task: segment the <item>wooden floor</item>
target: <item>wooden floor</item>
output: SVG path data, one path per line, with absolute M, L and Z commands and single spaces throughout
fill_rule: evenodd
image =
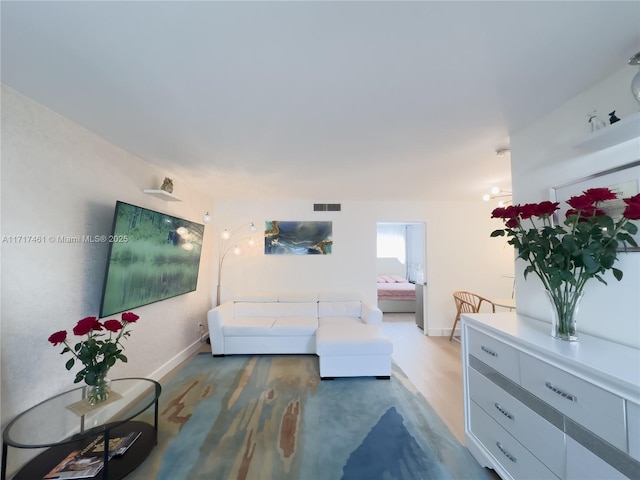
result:
M 383 319 L 383 331 L 393 341 L 394 347 L 393 359 L 443 420 L 459 441 L 464 445 L 463 393 L 462 370 L 460 343 L 456 341 L 449 341 L 449 337 L 425 336 L 415 323 L 414 314 L 400 313 L 385 313 Z

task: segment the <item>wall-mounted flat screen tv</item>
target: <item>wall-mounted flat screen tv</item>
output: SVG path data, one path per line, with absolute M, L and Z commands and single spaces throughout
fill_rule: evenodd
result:
M 116 206 L 110 242 L 109 254 L 100 312 L 100 318 L 166 299 L 191 292 L 196 290 L 204 230 L 204 225 L 119 201 Z

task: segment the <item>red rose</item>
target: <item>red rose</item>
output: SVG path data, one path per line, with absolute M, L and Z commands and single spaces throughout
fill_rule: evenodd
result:
M 626 203 L 629 205 L 636 204 L 640 204 L 640 194 L 635 195 L 635 196 L 623 199 L 625 203 Z
M 86 317 L 78 322 L 76 326 L 73 329 L 73 333 L 76 335 L 81 336 L 86 334 L 93 330 L 102 330 L 103 328 L 99 321 L 98 321 L 96 317 Z
M 513 219 L 517 218 L 520 212 L 520 206 L 514 206 L 512 205 L 504 208 L 503 218 L 512 219 Z
M 558 208 L 559 202 L 544 201 L 537 204 L 537 208 L 535 214 L 536 216 L 541 217 L 548 216 L 554 213 Z
M 123 322 L 132 323 L 136 322 L 139 318 L 139 316 L 131 312 L 125 312 L 127 313 L 122 313 L 122 320 Z
M 594 216 L 598 216 L 607 215 L 604 211 L 593 206 L 578 211 L 574 209 L 567 210 L 566 214 L 567 218 L 573 215 L 580 215 L 579 222 L 588 222 L 590 217 Z
M 592 188 L 582 192 L 586 195 L 591 198 L 594 202 L 598 202 L 608 200 L 613 200 L 617 198 L 616 193 L 607 188 Z
M 67 332 L 64 330 L 55 333 L 51 335 L 48 339 L 48 341 L 52 343 L 55 346 L 65 341 L 67 336 Z
M 504 210 L 506 210 L 502 207 L 496 207 L 492 212 L 491 218 L 504 218 Z
M 583 211 L 582 214 L 589 217 L 594 216 L 602 216 L 607 214 L 602 210 L 594 206 L 594 207 L 591 208 Z
M 640 220 L 640 200 L 639 202 L 633 203 L 629 203 L 625 210 L 623 214 L 624 217 L 630 220 Z
M 105 329 L 111 332 L 117 332 L 123 328 L 123 326 L 120 321 L 113 319 L 112 320 L 108 320 L 103 323 Z
M 593 208 L 594 200 L 586 194 L 581 196 L 575 196 L 570 198 L 567 202 L 570 206 L 577 210 L 585 210 Z
M 509 218 L 505 223 L 506 226 L 510 228 L 514 228 L 518 226 L 519 222 L 517 218 Z
M 520 216 L 522 219 L 526 219 L 530 218 L 536 214 L 538 208 L 538 204 L 524 204 L 519 207 Z

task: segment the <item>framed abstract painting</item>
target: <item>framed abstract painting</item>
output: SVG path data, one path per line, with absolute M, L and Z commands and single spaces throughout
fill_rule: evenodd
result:
M 278 221 L 274 220 L 265 222 L 265 254 L 286 255 L 326 255 L 332 253 L 332 221 Z

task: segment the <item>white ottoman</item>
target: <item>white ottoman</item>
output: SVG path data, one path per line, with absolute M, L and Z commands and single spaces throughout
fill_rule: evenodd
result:
M 391 355 L 393 351 L 393 343 L 383 335 L 378 325 L 354 324 L 332 324 L 319 326 L 316 332 L 316 352 L 319 357 L 320 376 L 322 380 L 340 377 L 375 376 L 380 379 L 389 379 L 391 375 Z

